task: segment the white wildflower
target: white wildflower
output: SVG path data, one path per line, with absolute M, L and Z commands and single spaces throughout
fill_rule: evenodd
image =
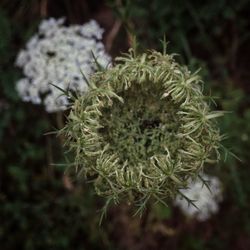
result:
M 25 78 L 19 80 L 16 87 L 19 94 L 24 101 L 28 101 L 37 104 L 43 103 L 47 112 L 54 112 L 65 109 L 68 104 L 67 96 L 62 96 L 62 93 L 52 85 L 55 85 L 65 90 L 67 89 L 83 93 L 87 91 L 88 86 L 81 72 L 83 72 L 87 79 L 96 69 L 92 51 L 100 64 L 105 67 L 110 63 L 111 59 L 106 53 L 102 41 L 103 29 L 99 26 L 97 22 L 93 20 L 83 25 L 72 25 L 68 27 L 63 26 L 64 18 L 58 19 L 50 18 L 50 19 L 42 21 L 39 27 L 38 34 L 35 34 L 28 42 L 25 50 L 21 50 L 16 60 L 16 65 L 22 68 Z
M 203 180 L 207 181 L 210 191 L 204 184 L 200 179 L 194 181 L 190 181 L 188 188 L 180 190 L 183 195 L 184 195 L 194 202 L 197 208 L 193 205 L 189 204 L 187 200 L 180 196 L 177 196 L 175 203 L 182 211 L 186 216 L 191 217 L 195 217 L 200 221 L 204 221 L 208 219 L 211 215 L 217 213 L 219 209 L 219 203 L 222 199 L 222 186 L 220 180 L 216 177 L 203 174 L 201 176 Z

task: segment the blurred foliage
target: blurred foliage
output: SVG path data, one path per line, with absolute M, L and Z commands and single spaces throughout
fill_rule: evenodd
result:
M 98 228 L 99 221 L 96 213 L 97 207 L 90 190 L 85 187 L 76 187 L 74 191 L 68 191 L 63 182 L 63 167 L 51 166 L 51 163 L 63 161 L 59 140 L 52 136 L 44 136 L 45 133 L 54 130 L 53 126 L 57 126 L 54 117 L 45 113 L 41 107 L 34 106 L 29 103 L 23 103 L 17 95 L 15 88 L 15 81 L 21 76 L 14 66 L 14 61 L 20 45 L 24 44 L 28 36 L 34 32 L 34 26 L 26 27 L 21 22 L 16 30 L 17 22 L 10 19 L 2 9 L 0 15 L 0 27 L 1 31 L 0 48 L 1 66 L 0 83 L 1 87 L 0 96 L 0 201 L 0 249 L 92 249 L 106 246 L 102 241 L 106 237 L 104 231 Z M 84 244 L 77 243 L 84 239 Z M 17 32 L 22 29 L 22 33 Z
M 225 161 L 221 161 L 220 168 L 210 167 L 211 173 L 218 175 L 223 182 L 225 199 L 221 206 L 220 212 L 205 223 L 185 219 L 176 208 L 168 208 L 152 205 L 141 219 L 131 216 L 129 207 L 121 206 L 110 210 L 101 227 L 98 226 L 99 218 L 97 213 L 100 203 L 88 188 L 74 183 L 74 190 L 68 190 L 63 177 L 64 167 L 51 166 L 51 162 L 63 162 L 64 158 L 62 154 L 59 140 L 52 135 L 44 136 L 56 126 L 56 117 L 45 113 L 41 107 L 21 102 L 15 90 L 15 82 L 22 75 L 13 67 L 16 54 L 35 30 L 40 18 L 47 16 L 66 16 L 71 22 L 81 22 L 95 16 L 106 8 L 101 1 L 37 1 L 33 0 L 17 1 L 2 0 L 0 7 L 0 164 L 0 249 L 164 249 L 193 250 L 216 249 L 228 249 L 243 250 L 250 249 L 250 181 L 250 153 L 250 113 L 249 82 L 250 25 L 249 16 L 250 4 L 249 0 L 188 1 L 156 0 L 106 1 L 112 8 L 117 19 L 121 19 L 130 31 L 135 32 L 142 47 L 160 48 L 159 40 L 165 36 L 170 41 L 168 51 L 179 53 L 178 60 L 189 64 L 191 69 L 201 67 L 206 89 L 212 88 L 212 92 L 218 99 L 218 109 L 233 111 L 220 120 L 220 129 L 229 136 L 224 145 L 240 158 L 242 162 L 229 155 Z M 119 38 L 119 32 L 115 41 L 120 41 L 122 48 L 126 42 Z M 108 17 L 103 15 L 103 19 Z

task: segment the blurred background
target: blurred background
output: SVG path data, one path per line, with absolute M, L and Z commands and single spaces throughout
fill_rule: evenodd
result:
M 114 249 L 145 250 L 149 249 L 194 250 L 220 249 L 249 250 L 250 246 L 250 127 L 250 18 L 250 1 L 246 0 L 189 1 L 179 0 L 138 0 L 124 1 L 109 0 L 0 0 L 0 246 L 0 250 L 17 249 L 75 249 Z M 224 145 L 240 158 L 241 162 L 230 155 L 211 170 L 212 174 L 218 176 L 223 184 L 223 200 L 220 204 L 220 211 L 203 222 L 185 217 L 178 208 L 171 206 L 167 208 L 159 204 L 151 206 L 142 217 L 134 216 L 129 206 L 125 204 L 110 208 L 101 226 L 99 226 L 99 211 L 103 204 L 103 200 L 96 197 L 90 186 L 79 183 L 72 183 L 64 175 L 65 167 L 61 165 L 52 165 L 52 163 L 64 163 L 65 161 L 60 139 L 54 135 L 44 135 L 58 127 L 58 116 L 46 113 L 41 106 L 22 102 L 16 91 L 15 84 L 22 74 L 14 65 L 17 54 L 35 32 L 41 20 L 50 17 L 59 18 L 65 16 L 68 24 L 82 24 L 93 18 L 105 29 L 104 42 L 107 51 L 113 56 L 126 51 L 131 44 L 130 32 L 135 33 L 141 48 L 161 49 L 160 39 L 165 35 L 168 43 L 168 53 L 178 53 L 177 60 L 188 65 L 191 70 L 200 69 L 207 90 L 211 89 L 220 109 L 233 111 L 219 120 L 220 130 L 228 135 L 228 139 L 224 141 Z

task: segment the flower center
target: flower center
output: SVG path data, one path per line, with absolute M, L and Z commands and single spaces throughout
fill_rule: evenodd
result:
M 134 165 L 147 162 L 150 157 L 161 154 L 166 154 L 166 149 L 173 154 L 175 153 L 179 145 L 179 140 L 176 136 L 179 126 L 178 116 L 176 114 L 178 107 L 172 103 L 170 99 L 160 99 L 164 90 L 150 87 L 150 92 L 143 86 L 139 86 L 140 90 L 136 89 L 137 85 L 133 85 L 127 90 L 117 94 L 124 99 L 124 103 L 121 103 L 119 100 L 115 99 L 112 106 L 102 110 L 102 119 L 101 123 L 103 127 L 100 132 L 104 139 L 105 144 L 109 143 L 111 151 L 119 156 L 121 163 L 127 161 L 131 164 Z

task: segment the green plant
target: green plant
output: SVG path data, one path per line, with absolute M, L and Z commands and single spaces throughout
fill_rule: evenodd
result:
M 75 154 L 75 164 L 77 174 L 93 181 L 97 194 L 107 197 L 107 204 L 111 201 L 117 202 L 121 199 L 127 199 L 131 202 L 139 205 L 139 211 L 143 208 L 149 199 L 153 198 L 164 203 L 165 199 L 173 198 L 178 193 L 180 188 L 186 187 L 189 178 L 196 178 L 206 162 L 216 162 L 220 158 L 219 149 L 221 137 L 213 118 L 221 116 L 223 112 L 210 110 L 209 103 L 202 92 L 201 80 L 197 72 L 192 74 L 186 67 L 178 64 L 174 59 L 173 55 L 167 55 L 165 45 L 163 54 L 155 51 L 149 51 L 140 55 L 133 49 L 123 56 L 116 59 L 117 64 L 112 68 L 94 74 L 89 83 L 90 89 L 87 94 L 76 98 L 68 119 L 68 123 L 62 131 L 66 138 L 66 144 Z

